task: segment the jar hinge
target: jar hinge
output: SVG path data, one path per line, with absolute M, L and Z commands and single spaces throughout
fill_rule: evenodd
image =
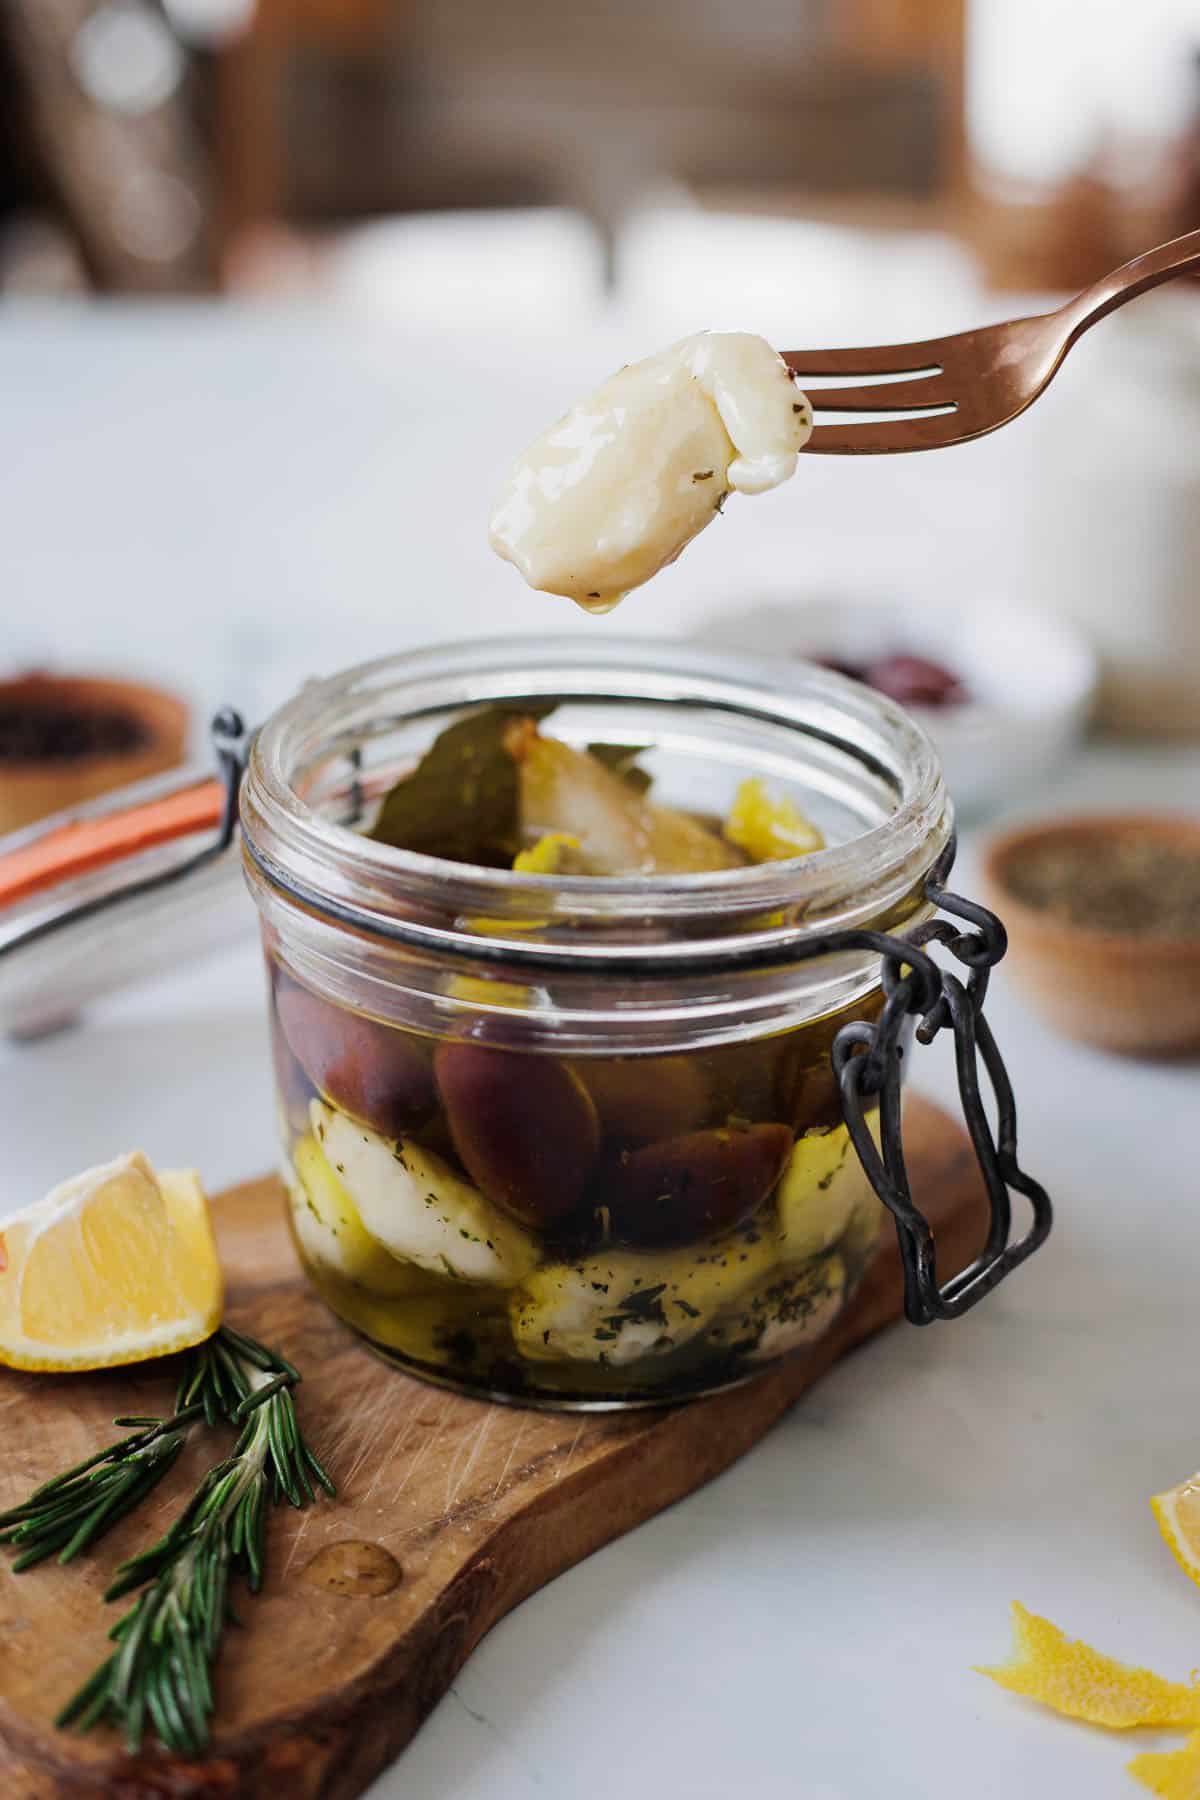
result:
M 877 1022 L 845 1025 L 833 1043 L 832 1062 L 851 1139 L 872 1187 L 895 1220 L 904 1273 L 906 1317 L 916 1325 L 961 1315 L 988 1293 L 1045 1241 L 1052 1224 L 1052 1205 L 1044 1188 L 1022 1170 L 1017 1159 L 1017 1124 L 1013 1091 L 1000 1053 L 982 1010 L 991 969 L 1007 952 L 1007 936 L 1002 922 L 988 910 L 946 890 L 943 884 L 956 850 L 952 839 L 926 880 L 926 895 L 939 910 L 976 928 L 963 932 L 949 919 L 929 919 L 906 939 L 882 938 L 884 1007 Z M 919 1020 L 915 1036 L 926 1045 L 946 1026 L 953 1031 L 958 1089 L 964 1118 L 987 1193 L 990 1222 L 983 1248 L 969 1265 L 939 1287 L 933 1231 L 912 1198 L 904 1157 L 901 1126 L 901 1069 L 912 1020 Z M 1034 1215 L 1025 1235 L 1013 1241 L 1011 1192 L 1026 1197 Z M 935 963 L 922 947 L 937 942 L 969 971 L 966 981 Z M 993 1134 L 981 1087 L 981 1064 L 995 1101 L 997 1118 Z M 867 1121 L 866 1102 L 878 1099 L 880 1133 L 878 1148 Z

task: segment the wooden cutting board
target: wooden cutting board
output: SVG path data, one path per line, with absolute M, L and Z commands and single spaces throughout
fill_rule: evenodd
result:
M 214 1203 L 233 1324 L 285 1351 L 305 1375 L 297 1400 L 305 1428 L 339 1485 L 338 1499 L 272 1517 L 264 1594 L 241 1609 L 248 1629 L 229 1632 L 219 1665 L 216 1737 L 206 1760 L 189 1764 L 154 1751 L 130 1761 L 108 1730 L 81 1737 L 54 1731 L 53 1715 L 105 1652 L 103 1589 L 116 1562 L 160 1534 L 213 1450 L 200 1433 L 144 1510 L 121 1523 L 91 1556 L 61 1571 L 52 1563 L 17 1577 L 0 1565 L 0 1794 L 7 1800 L 89 1796 L 351 1800 L 402 1750 L 489 1627 L 538 1587 L 712 1478 L 750 1448 L 836 1359 L 901 1314 L 901 1264 L 889 1230 L 853 1304 L 826 1341 L 730 1393 L 673 1410 L 601 1415 L 541 1413 L 470 1401 L 412 1380 L 373 1357 L 319 1302 L 302 1281 L 283 1222 L 283 1192 L 274 1177 L 229 1190 Z M 4 1421 L 0 1508 L 12 1504 L 34 1484 L 111 1440 L 113 1415 L 163 1413 L 171 1403 L 171 1364 L 69 1377 L 31 1376 L 0 1370 L 0 1417 Z M 914 1189 L 938 1233 L 941 1269 L 961 1267 L 983 1235 L 984 1200 L 966 1139 L 943 1113 L 914 1096 L 906 1110 L 906 1134 Z

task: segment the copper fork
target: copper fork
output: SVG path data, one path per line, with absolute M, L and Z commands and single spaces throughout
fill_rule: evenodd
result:
M 844 349 L 782 352 L 784 359 L 806 392 L 818 421 L 822 412 L 850 412 L 877 415 L 865 422 L 816 424 L 805 450 L 829 454 L 875 454 L 947 447 L 985 435 L 1016 418 L 1044 391 L 1075 341 L 1098 320 L 1157 285 L 1200 268 L 1200 231 L 1193 231 L 1138 256 L 1052 312 L 913 343 Z M 895 378 L 867 385 L 809 386 L 808 377 L 873 377 Z M 891 415 L 914 412 L 925 416 L 899 418 Z

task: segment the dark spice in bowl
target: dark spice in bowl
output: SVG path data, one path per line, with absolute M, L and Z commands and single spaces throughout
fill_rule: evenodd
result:
M 1158 1056 L 1191 1054 L 1200 1049 L 1200 819 L 1146 813 L 1082 817 L 1050 821 L 1001 834 L 986 847 L 983 865 L 985 899 L 1006 919 L 1013 976 L 1048 1021 L 1069 1035 L 1120 1053 Z
M 54 812 L 82 805 L 112 789 L 143 780 L 178 765 L 184 757 L 189 709 L 175 694 L 136 682 L 99 676 L 31 672 L 0 681 L 0 838 Z
M 129 754 L 146 746 L 151 736 L 145 722 L 131 712 L 112 706 L 85 707 L 66 703 L 15 698 L 0 700 L 0 764 L 7 765 L 70 763 L 92 757 Z
M 1050 841 L 1030 844 L 1006 863 L 1004 876 L 1007 887 L 1017 899 L 1060 920 L 1105 933 L 1171 940 L 1200 938 L 1200 849 L 1153 834 L 1130 832 L 1119 837 Z

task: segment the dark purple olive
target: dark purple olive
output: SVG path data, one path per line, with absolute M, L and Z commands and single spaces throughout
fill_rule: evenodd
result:
M 541 1055 L 503 1050 L 473 1041 L 442 1042 L 434 1057 L 436 1078 L 457 1153 L 468 1173 L 486 1197 L 523 1223 L 537 1228 L 571 1213 L 581 1199 L 599 1148 L 599 1127 L 595 1106 L 581 1081 L 565 1064 Z
M 655 1057 L 589 1058 L 572 1065 L 596 1104 L 603 1135 L 623 1148 L 634 1148 L 698 1128 L 713 1116 L 711 1082 L 701 1061 L 693 1056 L 676 1055 Z
M 789 1110 L 798 1135 L 814 1129 L 827 1130 L 836 1128 L 844 1122 L 844 1111 L 840 1089 L 828 1057 L 824 1057 L 817 1063 L 807 1068 L 801 1076 Z
M 883 996 L 878 988 L 836 1012 L 790 1032 L 782 1041 L 786 1048 L 776 1068 L 775 1116 L 788 1120 L 798 1137 L 813 1129 L 833 1129 L 845 1123 L 840 1089 L 832 1067 L 832 1047 L 839 1032 L 850 1022 L 875 1022 L 882 1008 Z
M 391 1139 L 421 1124 L 433 1110 L 435 1095 L 430 1063 L 417 1041 L 395 1028 L 373 1021 L 324 1000 L 284 977 L 276 989 L 276 1009 L 288 1046 L 314 1085 L 329 1101 Z
M 789 1122 L 798 1136 L 811 1129 L 830 1129 L 843 1123 L 842 1100 L 831 1062 L 830 1037 L 824 1030 L 813 1030 L 795 1033 L 787 1056 L 777 1070 L 777 1113 Z
M 765 1200 L 781 1175 L 794 1141 L 789 1127 L 781 1124 L 760 1124 L 695 1132 L 621 1155 L 604 1170 L 604 1179 L 593 1184 L 594 1205 L 607 1207 L 609 1228 L 615 1240 L 645 1248 L 665 1248 L 700 1239 L 731 1227 L 748 1217 Z
M 277 1019 L 271 1019 L 272 1053 L 277 1095 L 291 1129 L 302 1136 L 308 1129 L 309 1104 L 317 1091 L 292 1052 Z

